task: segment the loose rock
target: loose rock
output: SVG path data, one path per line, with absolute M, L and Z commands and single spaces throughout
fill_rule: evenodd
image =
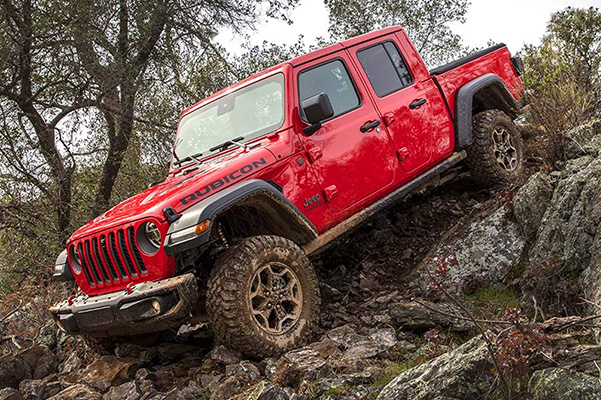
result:
M 574 373 L 558 368 L 550 368 L 534 372 L 529 382 L 529 391 L 534 396 L 534 400 L 597 400 L 601 398 L 601 384 L 598 378 L 581 373 Z

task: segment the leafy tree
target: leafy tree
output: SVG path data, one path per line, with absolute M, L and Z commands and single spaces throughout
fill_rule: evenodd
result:
M 547 27 L 547 31 L 540 46 L 527 45 L 523 50 L 526 67 L 523 79 L 531 103 L 527 116 L 530 122 L 543 129 L 548 136 L 550 144 L 548 155 L 552 162 L 563 157 L 563 143 L 565 131 L 579 125 L 600 114 L 601 96 L 601 13 L 598 8 L 580 9 L 569 7 L 552 15 Z
M 202 1 L 160 0 L 147 1 L 135 0 L 3 0 L 0 4 L 0 112 L 0 224 L 0 270 L 20 273 L 51 264 L 51 260 L 70 234 L 72 229 L 115 202 L 132 194 L 151 178 L 165 172 L 165 161 L 183 97 L 173 97 L 174 87 L 199 55 L 204 53 L 206 74 L 219 75 L 218 57 L 221 50 L 212 41 L 219 28 L 228 27 L 238 32 L 254 28 L 255 21 L 267 17 L 287 18 L 288 12 L 299 0 L 214 0 Z M 117 179 L 124 185 L 115 191 Z M 125 161 L 128 170 L 121 171 Z
M 324 0 L 330 14 L 330 26 L 329 31 L 335 41 L 339 41 L 374 30 L 394 25 L 399 25 L 403 26 L 427 64 L 431 66 L 449 61 L 462 55 L 467 51 L 461 42 L 460 36 L 454 33 L 448 24 L 452 22 L 465 22 L 465 15 L 470 4 L 469 0 Z

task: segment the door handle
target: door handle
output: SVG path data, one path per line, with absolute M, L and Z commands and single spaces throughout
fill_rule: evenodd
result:
M 381 124 L 381 121 L 379 120 L 375 120 L 370 122 L 369 122 L 362 126 L 361 126 L 360 130 L 364 133 L 372 130 L 377 127 Z
M 421 99 L 416 100 L 409 105 L 409 108 L 412 110 L 416 109 L 426 104 L 427 100 L 428 99 L 423 98 Z

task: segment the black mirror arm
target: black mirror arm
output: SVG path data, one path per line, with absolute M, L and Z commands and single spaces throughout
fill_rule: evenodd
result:
M 302 129 L 304 134 L 308 135 L 306 136 L 310 136 L 312 135 L 319 130 L 322 126 L 321 122 L 317 122 L 317 123 L 307 126 Z

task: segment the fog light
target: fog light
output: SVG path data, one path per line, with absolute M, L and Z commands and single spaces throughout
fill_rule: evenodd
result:
M 152 301 L 152 307 L 157 314 L 160 313 L 161 309 L 161 305 L 159 301 L 155 299 L 155 300 Z

